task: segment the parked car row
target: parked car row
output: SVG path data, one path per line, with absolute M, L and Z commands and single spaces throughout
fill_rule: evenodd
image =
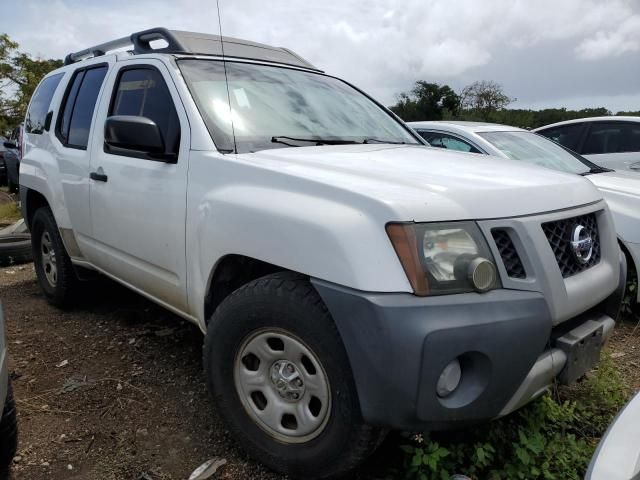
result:
M 594 117 L 561 122 L 541 127 L 533 131 L 541 134 L 570 149 L 582 155 L 588 159 L 602 166 L 619 170 L 625 170 L 640 171 L 640 118 L 627 116 Z
M 19 185 L 19 166 L 21 154 L 21 140 L 22 124 L 11 131 L 11 135 L 7 138 L 0 137 L 0 186 L 7 185 L 11 193 L 17 193 Z
M 23 128 L 22 124 L 13 130 L 11 134 L 7 140 L 3 142 L 4 153 L 3 157 L 6 170 L 6 180 L 10 193 L 17 193 L 19 186 L 19 173 L 20 161 L 22 153 L 22 132 Z
M 377 102 L 342 79 L 326 74 L 290 50 L 234 39 L 223 41 L 217 36 L 155 28 L 69 54 L 63 66 L 44 77 L 29 104 L 22 134 L 19 183 L 22 211 L 31 232 L 36 274 L 44 295 L 55 306 L 72 304 L 85 269 L 101 272 L 199 326 L 205 335 L 203 364 L 214 403 L 232 435 L 253 456 L 275 470 L 299 478 L 329 478 L 349 472 L 375 450 L 389 429 L 428 430 L 455 428 L 507 415 L 534 399 L 556 382 L 572 384 L 598 363 L 601 350 L 614 327 L 625 285 L 627 263 L 615 233 L 620 211 L 603 199 L 603 183 L 592 179 L 603 169 L 530 132 L 483 127 L 473 140 L 435 129 L 416 132 Z M 516 162 L 427 147 L 426 142 L 449 149 L 491 154 L 523 161 Z M 599 174 L 622 191 L 625 177 Z M 156 39 L 167 44 L 154 50 Z

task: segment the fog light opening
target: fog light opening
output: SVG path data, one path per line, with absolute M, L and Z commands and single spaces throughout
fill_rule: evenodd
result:
M 454 359 L 444 368 L 438 380 L 436 387 L 436 393 L 440 398 L 444 398 L 452 394 L 456 390 L 460 383 L 461 379 L 461 366 L 458 359 Z
M 475 290 L 479 292 L 485 292 L 491 289 L 495 284 L 497 276 L 496 266 L 489 260 L 480 257 L 475 259 L 469 264 L 468 277 Z

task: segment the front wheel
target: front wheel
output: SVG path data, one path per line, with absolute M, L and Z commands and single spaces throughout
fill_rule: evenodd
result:
M 272 469 L 297 478 L 316 479 L 339 476 L 351 470 L 372 453 L 384 435 L 384 431 L 365 425 L 361 416 L 357 393 L 345 349 L 331 317 L 319 296 L 306 278 L 292 273 L 277 273 L 254 281 L 242 287 L 228 297 L 215 312 L 209 324 L 204 350 L 204 363 L 208 383 L 220 415 L 240 444 L 253 456 Z

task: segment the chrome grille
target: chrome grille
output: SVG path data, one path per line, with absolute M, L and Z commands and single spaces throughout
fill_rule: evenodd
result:
M 495 229 L 491 232 L 507 273 L 509 277 L 523 279 L 521 278 L 526 278 L 526 273 L 520 257 L 508 232 L 502 229 Z
M 600 242 L 597 221 L 595 213 L 580 216 L 551 222 L 543 223 L 542 228 L 546 236 L 553 251 L 563 277 L 566 278 L 581 272 L 596 265 L 600 260 Z M 583 225 L 592 238 L 593 246 L 593 250 L 590 260 L 583 264 L 579 262 L 574 256 L 571 250 L 571 237 L 573 229 L 578 225 Z

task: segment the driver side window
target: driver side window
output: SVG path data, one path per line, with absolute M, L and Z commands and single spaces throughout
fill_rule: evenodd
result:
M 140 116 L 148 118 L 154 121 L 162 134 L 165 146 L 165 154 L 172 154 L 177 157 L 180 140 L 180 122 L 173 101 L 167 86 L 161 74 L 154 67 L 127 68 L 120 72 L 115 88 L 109 115 Z

